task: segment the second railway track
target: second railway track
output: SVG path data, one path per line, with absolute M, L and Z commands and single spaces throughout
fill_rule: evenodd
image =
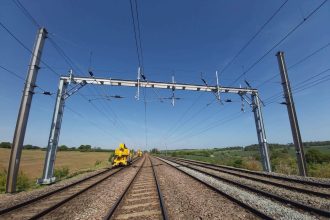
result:
M 317 196 L 328 199 L 330 198 L 330 194 L 329 187 L 330 189 L 330 184 L 315 182 L 304 180 L 299 179 L 299 180 L 291 178 L 279 176 L 272 174 L 265 174 L 261 172 L 247 170 L 219 165 L 210 164 L 202 162 L 178 158 L 170 158 L 173 160 L 180 161 L 192 165 L 224 173 L 241 178 L 248 179 L 254 181 L 287 189 L 302 193 L 305 193 L 313 196 Z
M 294 215 L 296 220 L 299 215 L 298 212 L 306 213 L 307 215 L 298 217 L 306 218 L 309 213 L 314 213 L 311 218 L 315 217 L 326 218 L 330 217 L 329 206 L 328 207 L 329 202 L 326 198 L 322 198 L 323 202 L 321 204 L 321 197 L 309 195 L 309 198 L 300 194 L 294 198 L 287 193 L 289 189 L 282 189 L 287 192 L 283 193 L 278 193 L 273 189 L 276 187 L 269 184 L 266 189 L 261 187 L 259 183 L 250 181 L 249 183 L 245 180 L 240 180 L 236 175 L 228 175 L 228 173 L 223 173 L 219 170 L 210 169 L 209 167 L 196 163 L 179 159 L 170 158 L 166 158 L 166 160 L 162 159 L 165 162 L 184 172 L 190 176 L 209 186 L 217 191 L 220 187 L 223 194 L 232 195 L 230 196 L 233 200 L 237 200 L 236 198 L 241 197 L 238 202 L 242 205 L 246 204 L 248 198 L 250 204 L 256 203 L 257 204 L 254 209 L 249 205 L 251 211 L 255 210 L 264 210 L 270 214 L 268 218 L 279 218 L 280 209 L 273 210 L 272 206 L 278 206 L 278 208 L 283 207 L 282 217 Z M 313 199 L 316 204 L 309 204 L 309 199 Z M 288 205 L 293 208 L 293 212 L 288 210 Z M 265 206 L 261 208 L 261 203 Z M 288 211 L 293 213 L 288 215 Z M 250 199 L 255 196 L 255 199 Z M 323 196 L 327 198 L 327 195 Z M 266 216 L 261 218 L 267 218 Z

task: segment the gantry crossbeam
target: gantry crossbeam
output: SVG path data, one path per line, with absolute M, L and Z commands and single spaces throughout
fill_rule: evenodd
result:
M 171 82 L 167 83 L 163 82 L 145 81 L 128 80 L 114 79 L 101 78 L 79 77 L 68 77 L 64 76 L 66 77 L 61 77 L 62 80 L 66 80 L 72 83 L 82 83 L 104 85 L 117 86 L 136 87 L 141 86 L 139 87 L 153 88 L 166 89 L 185 90 L 194 91 L 217 92 L 218 88 L 220 93 L 234 93 L 238 94 L 240 93 L 251 94 L 255 94 L 259 91 L 257 89 L 247 88 L 224 87 L 220 86 L 219 87 L 215 86 L 197 85 L 191 84 L 173 83 Z

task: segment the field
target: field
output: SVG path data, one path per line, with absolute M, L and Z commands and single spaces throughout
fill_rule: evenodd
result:
M 75 173 L 82 170 L 87 170 L 109 165 L 108 160 L 111 153 L 107 152 L 90 152 L 68 151 L 59 151 L 56 158 L 55 169 L 58 170 L 66 170 L 68 176 L 69 175 Z M 28 178 L 28 181 L 33 182 L 42 175 L 44 160 L 46 152 L 39 150 L 23 150 L 21 160 L 20 168 L 20 172 L 23 171 L 24 176 Z M 8 166 L 10 153 L 10 149 L 6 149 L 0 148 L 0 172 L 7 170 Z

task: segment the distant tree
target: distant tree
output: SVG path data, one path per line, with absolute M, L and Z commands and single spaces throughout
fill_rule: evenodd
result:
M 156 148 L 154 148 L 149 151 L 153 154 L 158 154 L 159 152 L 160 151 Z
M 70 149 L 65 145 L 60 145 L 58 148 L 59 151 L 66 151 Z
M 243 149 L 246 151 L 254 151 L 258 150 L 259 145 L 255 144 L 247 146 Z
M 29 144 L 27 145 L 23 145 L 23 148 L 26 149 L 32 150 L 36 149 L 40 149 L 40 147 Z
M 97 152 L 101 152 L 102 151 L 101 147 L 94 147 L 93 146 L 92 151 Z
M 80 145 L 78 148 L 79 150 L 84 152 L 87 151 L 91 151 L 92 148 L 91 145 Z
M 11 147 L 11 143 L 9 142 L 1 142 L 0 144 L 0 148 L 6 148 L 10 149 Z

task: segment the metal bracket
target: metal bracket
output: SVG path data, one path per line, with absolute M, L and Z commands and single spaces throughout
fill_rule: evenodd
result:
M 70 96 L 74 94 L 82 88 L 87 84 L 86 81 L 83 81 L 81 82 L 69 90 L 69 91 L 64 94 L 63 93 L 63 98 L 66 99 L 70 97 Z
M 216 77 L 217 91 L 217 97 L 220 102 L 221 102 L 220 92 L 219 88 L 219 84 L 218 71 L 216 71 Z
M 139 100 L 140 92 L 140 83 L 141 69 L 139 66 L 138 68 L 137 83 L 137 92 L 135 96 L 136 100 Z
M 172 98 L 171 96 L 172 100 L 172 105 L 174 108 L 175 102 L 175 92 L 174 94 L 175 89 L 174 84 L 175 84 L 174 75 L 172 75 L 172 85 L 173 83 L 172 88 Z

